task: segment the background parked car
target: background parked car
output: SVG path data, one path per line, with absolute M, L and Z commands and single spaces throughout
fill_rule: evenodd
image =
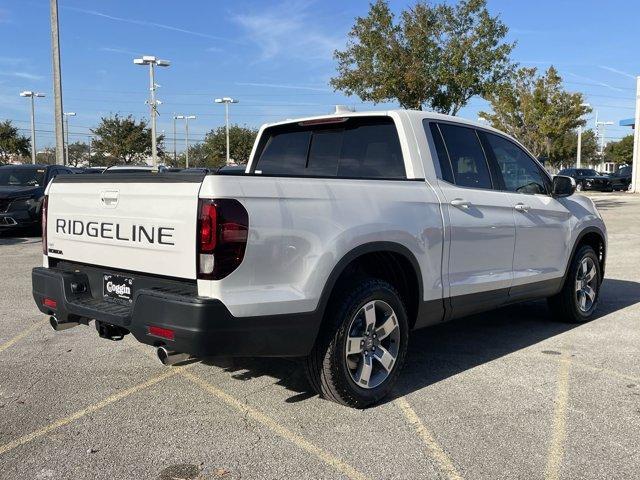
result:
M 613 191 L 613 184 L 611 178 L 607 176 L 601 175 L 593 169 L 571 168 L 562 170 L 557 174 L 574 178 L 576 182 L 576 190 L 581 191 L 586 190 L 609 191 L 607 192 Z
M 616 172 L 610 174 L 609 177 L 611 179 L 613 188 L 615 190 L 628 190 L 631 181 L 632 167 L 630 166 L 624 166 L 619 168 Z
M 24 228 L 40 228 L 40 217 L 45 188 L 52 179 L 61 174 L 74 174 L 73 170 L 67 167 L 54 165 L 6 165 L 0 167 L 0 231 Z

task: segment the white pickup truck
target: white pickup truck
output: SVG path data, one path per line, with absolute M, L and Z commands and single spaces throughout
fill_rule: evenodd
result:
M 340 113 L 262 126 L 246 171 L 225 173 L 145 173 L 58 177 L 48 187 L 43 230 L 44 266 L 33 269 L 33 295 L 40 310 L 50 316 L 56 331 L 94 320 L 100 336 L 118 340 L 129 332 L 140 342 L 156 347 L 163 363 L 211 355 L 304 357 L 312 386 L 325 398 L 360 408 L 380 400 L 393 386 L 405 359 L 410 331 L 522 300 L 546 298 L 556 318 L 573 322 L 586 321 L 593 315 L 604 273 L 607 238 L 603 220 L 590 198 L 574 195 L 575 181 L 568 177 L 551 177 L 523 146 L 499 131 L 454 117 L 415 111 Z

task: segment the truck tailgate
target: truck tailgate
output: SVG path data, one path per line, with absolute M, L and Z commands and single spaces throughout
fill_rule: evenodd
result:
M 135 173 L 131 174 L 74 175 L 58 177 L 50 186 L 48 192 L 47 249 L 49 257 L 132 271 L 138 271 L 166 276 L 192 279 L 196 279 L 196 239 L 198 195 L 204 175 Z

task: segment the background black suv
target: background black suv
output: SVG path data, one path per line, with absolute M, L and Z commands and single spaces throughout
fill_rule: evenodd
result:
M 576 168 L 562 169 L 558 174 L 559 175 L 568 176 L 574 178 L 576 182 L 576 190 L 581 191 L 586 190 L 613 191 L 613 184 L 610 177 L 598 174 L 595 170 L 591 169 Z
M 40 215 L 45 188 L 52 179 L 61 174 L 73 174 L 72 170 L 66 167 L 57 165 L 8 165 L 0 166 L 0 231 L 22 228 L 40 228 Z
M 632 166 L 623 166 L 618 169 L 615 173 L 611 173 L 609 176 L 612 182 L 613 190 L 628 190 L 629 186 L 631 182 L 632 170 Z

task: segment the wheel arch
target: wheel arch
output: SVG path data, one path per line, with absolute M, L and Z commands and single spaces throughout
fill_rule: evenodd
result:
M 599 260 L 602 277 L 604 278 L 606 258 L 606 249 L 607 247 L 604 232 L 599 228 L 595 226 L 590 226 L 583 229 L 576 238 L 566 265 L 564 277 L 566 279 L 571 262 L 578 248 L 583 245 L 590 245 L 594 249 Z
M 344 255 L 336 264 L 330 274 L 321 294 L 319 306 L 319 313 L 324 317 L 332 296 L 336 294 L 336 288 L 341 282 L 354 277 L 369 275 L 389 281 L 399 292 L 403 298 L 407 311 L 410 327 L 413 328 L 423 299 L 423 282 L 420 265 L 414 254 L 405 246 L 396 242 L 380 241 L 367 243 L 354 248 Z

